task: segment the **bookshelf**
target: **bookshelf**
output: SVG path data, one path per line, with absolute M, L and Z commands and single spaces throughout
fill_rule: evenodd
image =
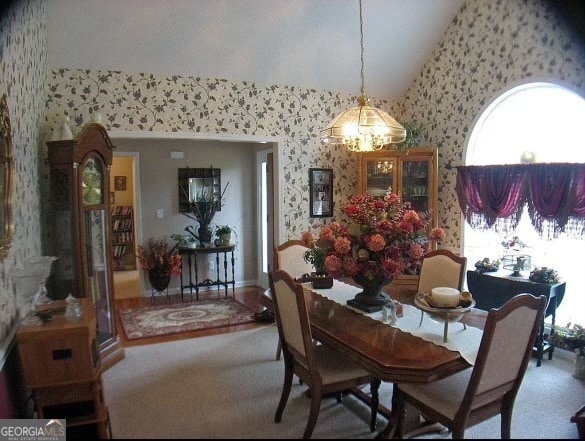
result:
M 112 209 L 112 238 L 113 260 L 115 264 L 114 271 L 136 270 L 135 242 L 133 212 L 133 206 L 117 206 Z

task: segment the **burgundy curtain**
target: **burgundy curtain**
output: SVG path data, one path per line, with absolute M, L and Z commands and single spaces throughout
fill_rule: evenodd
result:
M 456 189 L 460 206 L 467 221 L 473 228 L 488 229 L 497 224 L 510 228 L 516 228 L 524 207 L 528 205 L 528 211 L 534 228 L 542 235 L 553 237 L 563 232 L 573 235 L 582 235 L 585 231 L 585 164 L 564 164 L 524 164 L 477 166 L 466 166 L 458 167 Z

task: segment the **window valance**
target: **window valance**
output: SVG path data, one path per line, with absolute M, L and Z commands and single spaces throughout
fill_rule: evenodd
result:
M 521 164 L 474 166 L 462 166 L 457 169 L 456 191 L 461 209 L 467 221 L 474 229 L 489 229 L 493 227 L 514 230 L 526 205 L 533 227 L 542 236 L 554 237 L 563 232 L 575 236 L 582 236 L 585 232 L 585 164 L 554 163 L 556 164 Z

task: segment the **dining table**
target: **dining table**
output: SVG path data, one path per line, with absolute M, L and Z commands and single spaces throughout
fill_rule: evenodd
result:
M 310 283 L 303 283 L 308 314 L 313 338 L 329 346 L 385 382 L 429 382 L 438 380 L 472 367 L 481 341 L 483 323 L 487 314 L 482 311 L 472 311 L 468 326 L 458 323 L 451 323 L 448 342 L 443 341 L 443 324 L 426 316 L 421 325 L 419 308 L 407 303 L 402 305 L 402 315 L 391 324 L 382 312 L 368 314 L 347 305 L 347 301 L 361 291 L 361 287 L 335 279 L 331 289 L 313 289 Z M 395 437 L 397 416 L 393 410 L 397 408 L 393 395 L 387 427 L 377 436 L 381 438 Z M 420 413 L 409 408 L 404 433 L 416 429 L 420 421 Z M 266 290 L 261 301 L 266 307 L 271 308 L 270 290 Z

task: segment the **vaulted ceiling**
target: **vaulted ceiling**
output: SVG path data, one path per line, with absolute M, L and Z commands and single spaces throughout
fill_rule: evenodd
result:
M 360 91 L 360 33 L 359 0 L 51 0 L 46 2 L 48 21 L 48 62 L 51 67 L 85 68 L 220 78 L 334 91 L 357 95 Z M 363 0 L 364 63 L 365 87 L 367 95 L 394 100 L 402 97 L 442 37 L 449 24 L 463 4 L 463 0 Z

